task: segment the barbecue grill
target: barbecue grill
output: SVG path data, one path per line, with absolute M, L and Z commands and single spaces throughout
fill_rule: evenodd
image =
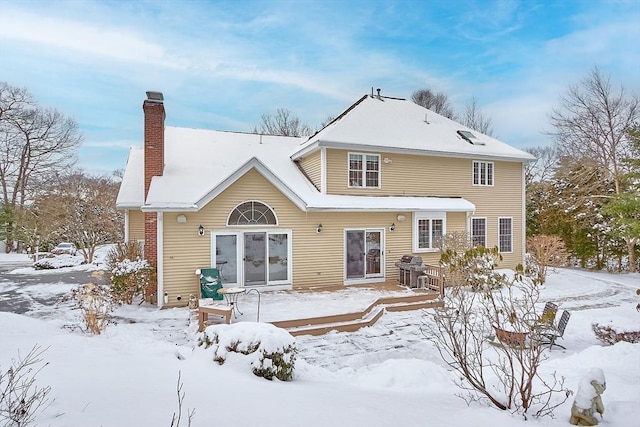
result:
M 404 255 L 399 261 L 395 263 L 395 266 L 399 268 L 399 272 L 398 281 L 400 285 L 412 288 L 418 288 L 418 277 L 424 274 L 425 267 L 420 256 Z

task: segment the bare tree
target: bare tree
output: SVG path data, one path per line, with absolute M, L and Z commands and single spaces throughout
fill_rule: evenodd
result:
M 625 180 L 634 164 L 625 161 L 634 156 L 633 130 L 640 118 L 640 98 L 635 95 L 628 95 L 622 85 L 619 91 L 612 90 L 610 78 L 595 66 L 579 85 L 570 86 L 566 95 L 561 98 L 561 107 L 553 110 L 550 119 L 555 130 L 553 134 L 557 147 L 561 153 L 574 158 L 589 158 L 598 164 L 607 174 L 606 179 L 613 181 L 616 196 L 620 196 L 629 190 Z M 632 259 L 638 237 L 624 232 L 621 236 L 626 242 L 630 258 Z M 591 196 L 609 198 L 611 193 L 598 193 Z
M 478 100 L 474 95 L 466 105 L 462 115 L 459 121 L 466 126 L 479 132 L 489 136 L 493 136 L 493 129 L 492 127 L 493 123 L 491 118 L 484 116 L 479 105 Z
M 298 117 L 292 115 L 291 111 L 285 108 L 278 108 L 275 114 L 267 113 L 262 114 L 261 119 L 262 121 L 258 127 L 254 127 L 253 133 L 256 133 L 270 135 L 293 136 L 295 137 L 311 135 L 314 131 L 310 126 L 305 123 L 302 123 Z
M 87 175 L 81 172 L 76 172 L 69 175 L 61 177 L 55 182 L 49 185 L 45 194 L 41 195 L 34 204 L 39 208 L 39 215 L 44 215 L 55 227 L 52 235 L 76 243 L 82 252 L 87 262 L 92 262 L 95 250 L 98 245 L 122 240 L 123 221 L 122 214 L 115 206 L 119 184 L 108 177 L 96 177 Z
M 43 108 L 36 103 L 27 89 L 14 87 L 0 81 L 0 185 L 2 189 L 2 206 L 7 222 L 7 241 L 13 241 L 14 214 L 16 207 L 23 207 L 32 196 L 35 189 L 55 173 L 67 170 L 75 164 L 76 159 L 75 152 L 82 140 L 76 122 L 54 109 Z
M 450 103 L 447 95 L 442 92 L 433 92 L 430 88 L 413 91 L 411 98 L 414 103 L 455 121 L 456 119 L 456 115 Z
M 536 162 L 529 162 L 525 164 L 525 179 L 526 183 L 539 182 L 544 182 L 548 181 L 552 178 L 559 159 L 556 146 L 553 145 L 543 146 L 527 148 L 526 151 L 536 157 Z
M 626 157 L 631 149 L 629 138 L 629 132 L 638 121 L 640 110 L 640 99 L 636 96 L 628 96 L 623 86 L 615 93 L 611 87 L 610 78 L 595 67 L 579 85 L 571 85 L 566 95 L 561 97 L 560 108 L 554 109 L 550 117 L 552 126 L 556 129 L 553 134 L 557 146 L 561 153 L 574 157 L 590 157 L 603 166 L 608 172 L 615 183 L 616 194 L 620 194 L 623 190 L 621 186 L 622 159 Z

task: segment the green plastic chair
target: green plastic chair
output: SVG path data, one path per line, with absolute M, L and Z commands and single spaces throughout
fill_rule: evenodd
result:
M 201 298 L 211 298 L 215 300 L 221 300 L 225 297 L 223 295 L 216 292 L 223 287 L 218 268 L 202 268 L 200 275 L 200 288 Z

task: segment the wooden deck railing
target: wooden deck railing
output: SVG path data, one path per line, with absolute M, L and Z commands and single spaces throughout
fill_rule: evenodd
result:
M 426 264 L 424 269 L 424 273 L 418 279 L 420 287 L 434 291 L 438 292 L 441 298 L 444 297 L 444 270 L 442 267 L 434 265 L 430 265 Z

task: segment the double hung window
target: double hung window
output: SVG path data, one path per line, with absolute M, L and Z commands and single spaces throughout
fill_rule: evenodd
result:
M 349 153 L 348 170 L 348 186 L 351 188 L 380 188 L 380 156 L 376 154 L 356 153 Z
M 486 247 L 486 218 L 472 218 L 471 230 L 472 246 L 482 246 Z
M 473 161 L 473 185 L 478 186 L 493 186 L 494 180 L 494 166 L 493 162 L 477 161 Z
M 413 232 L 414 252 L 423 252 L 434 251 L 440 249 L 440 245 L 442 238 L 446 232 L 446 226 L 445 213 L 439 213 L 432 212 L 428 213 L 415 213 L 414 217 Z
M 512 226 L 512 218 L 507 218 L 503 217 L 498 219 L 499 223 L 498 224 L 499 236 L 498 234 L 499 244 L 499 251 L 503 253 L 513 251 L 512 244 L 513 237 Z

